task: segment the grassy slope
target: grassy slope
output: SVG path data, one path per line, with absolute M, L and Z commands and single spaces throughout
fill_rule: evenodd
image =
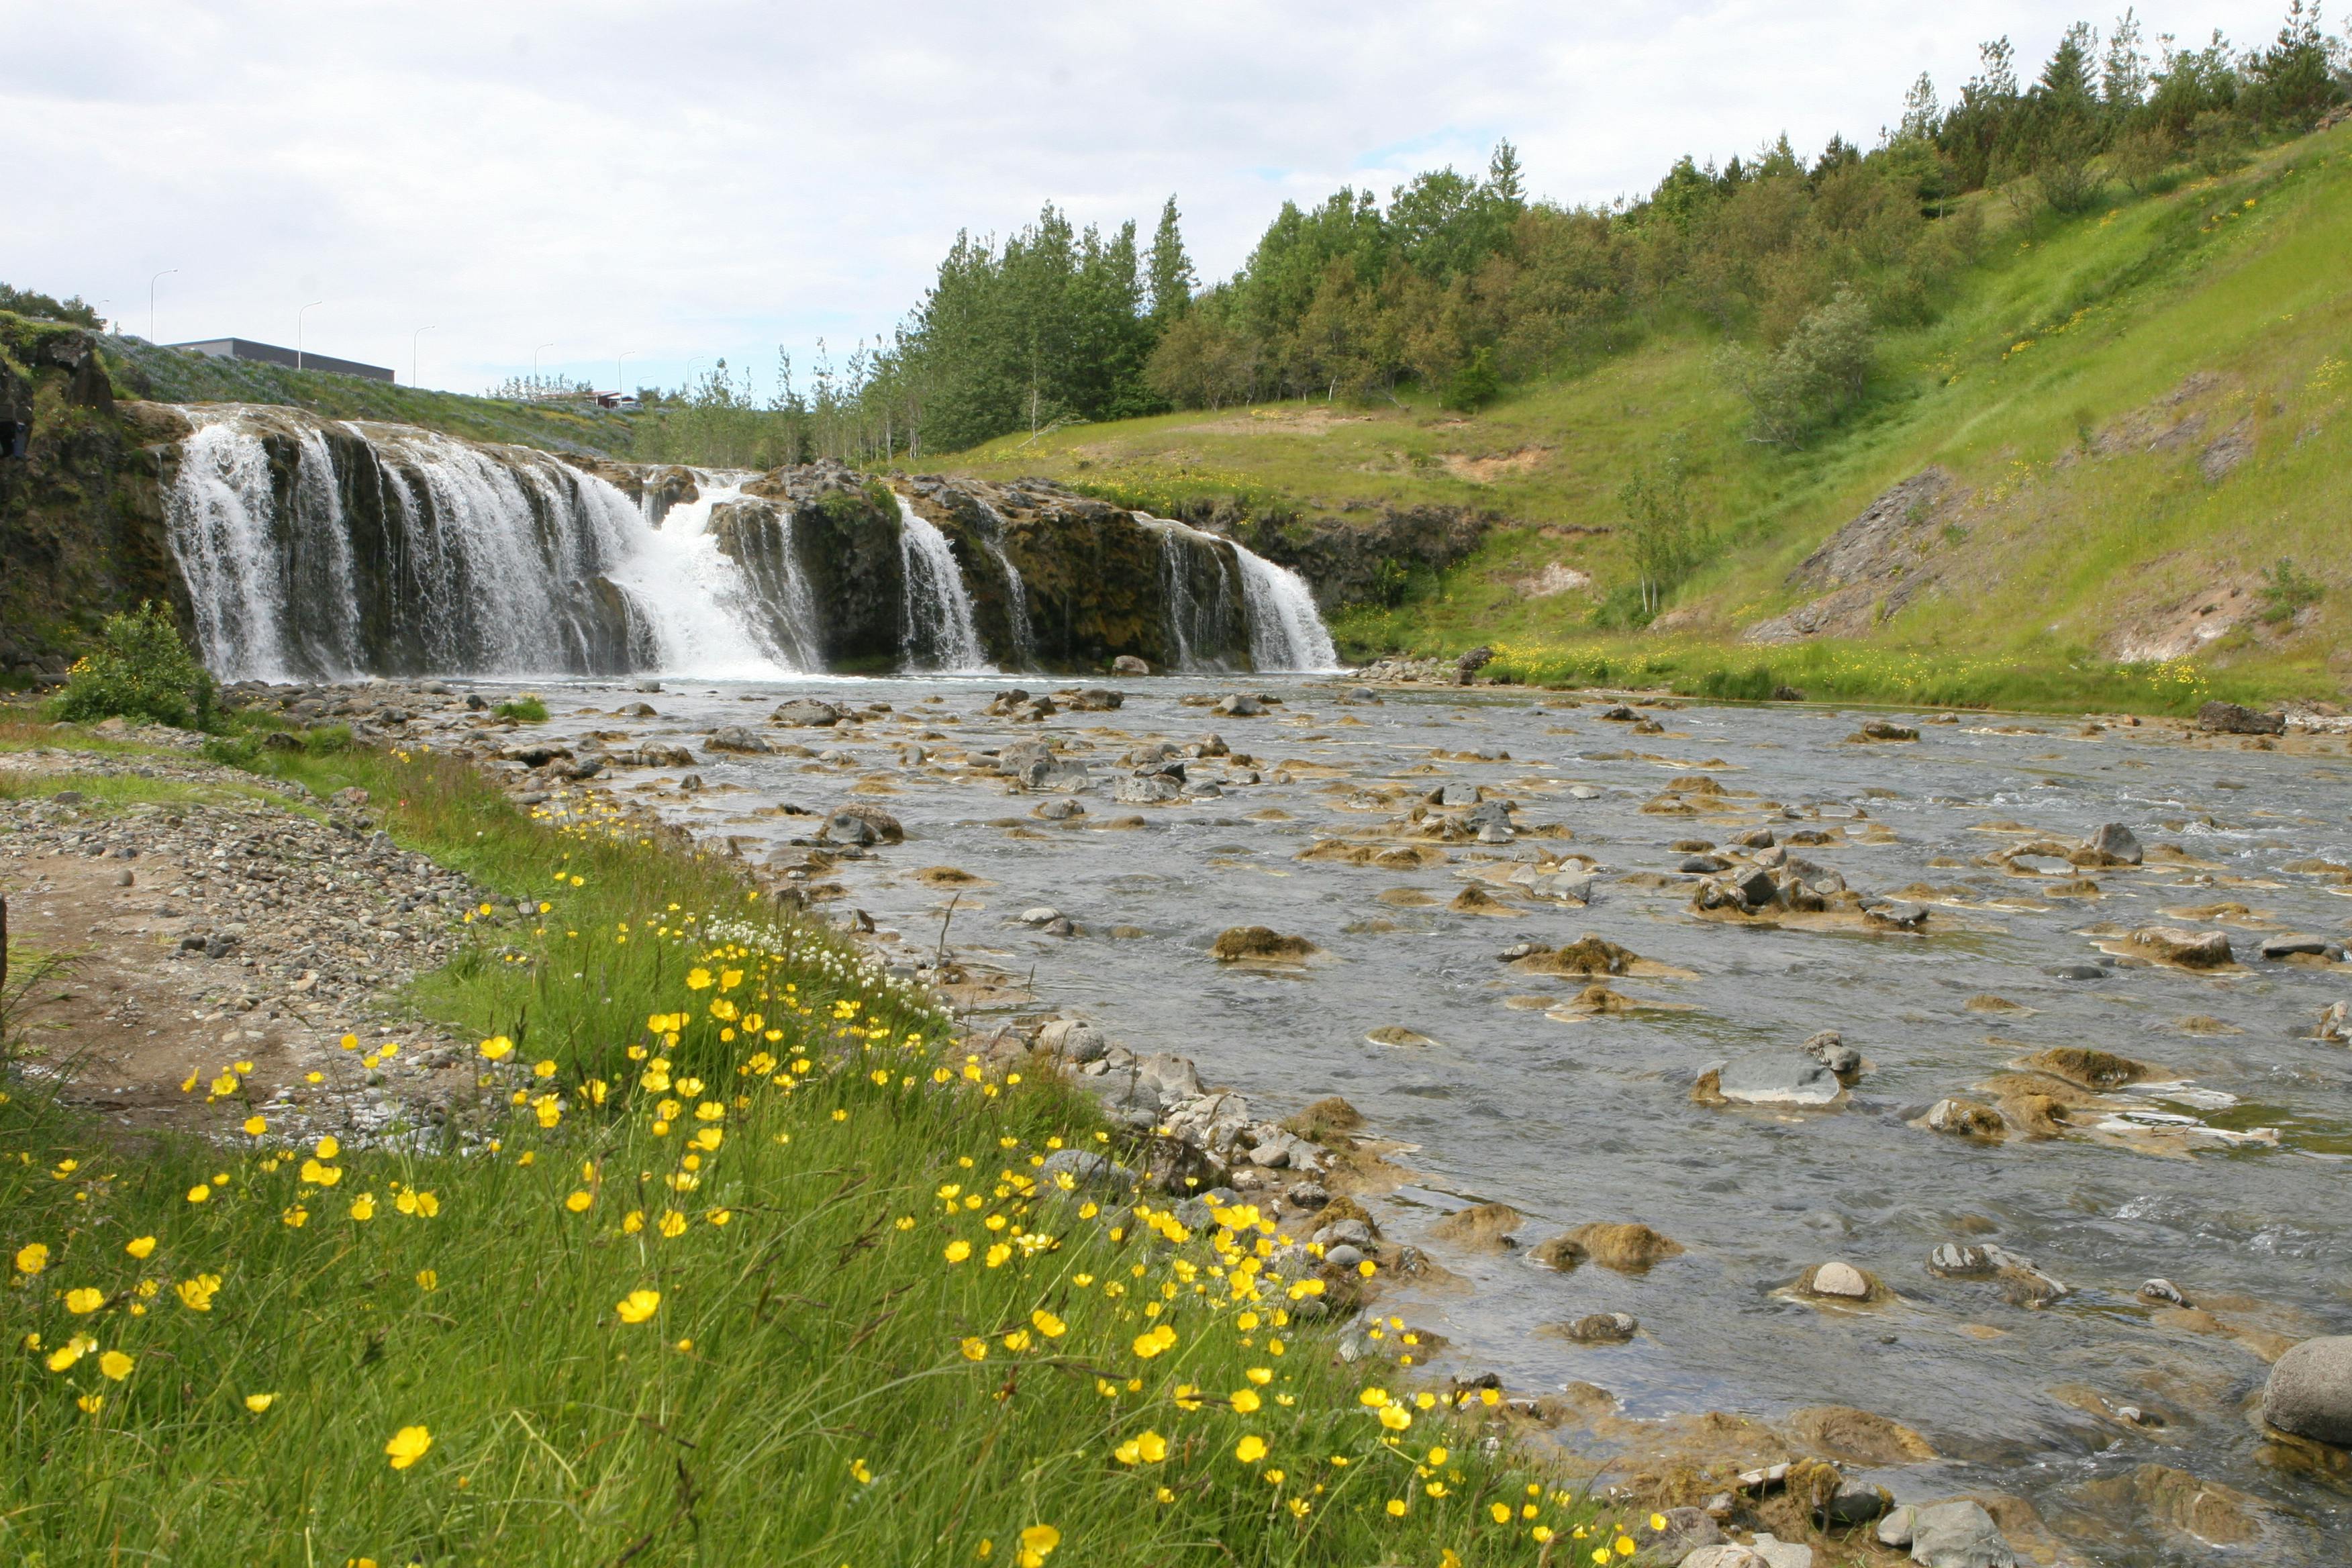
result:
M 708 917 L 754 908 L 725 865 L 660 851 L 610 818 L 527 822 L 475 774 L 432 758 L 351 752 L 266 759 L 317 791 L 364 784 L 396 837 L 551 906 L 536 921 L 494 906 L 469 954 L 420 988 L 426 1006 L 464 1027 L 512 1034 L 514 1098 L 560 1094 L 551 1127 L 520 1103 L 499 1142 L 467 1152 L 293 1148 L 280 1131 L 131 1150 L 11 1074 L 0 1101 L 0 1558 L 47 1568 L 135 1561 L 205 1565 L 845 1563 L 1145 1564 L 1535 1563 L 1554 1527 L 1581 1553 L 1593 1543 L 1591 1510 L 1482 1447 L 1475 1420 L 1394 1402 L 1380 1421 L 1325 1335 L 1285 1321 L 1299 1298 L 1257 1268 L 1249 1225 L 1174 1248 L 1134 1223 L 1117 1234 L 1038 1175 L 1049 1149 L 1104 1142 L 1093 1101 L 1039 1076 L 994 1081 L 942 1045 L 927 1005 L 854 965 L 823 930 L 788 923 L 735 945 L 716 939 Z M 431 1438 L 416 1462 L 395 1469 L 386 1444 L 410 1427 Z M 191 1041 L 199 1097 L 230 1062 Z M 647 1032 L 652 1013 L 680 1015 L 676 1037 Z M 251 1110 L 232 1078 L 224 1121 Z M 618 1308 L 649 1290 L 644 1322 Z
M 1672 331 L 1585 374 L 1521 390 L 1469 420 L 1416 406 L 1328 409 L 1304 404 L 1179 415 L 1003 440 L 965 456 L 961 468 L 992 477 L 1037 474 L 1167 498 L 1234 492 L 1322 510 L 1423 501 L 1495 508 L 1509 519 L 1468 562 L 1392 612 L 1354 611 L 1338 627 L 1350 651 L 1449 652 L 1480 641 L 1502 644 L 1527 671 L 1612 663 L 1617 673 L 1688 673 L 1763 662 L 1834 691 L 2176 706 L 2209 691 L 2335 694 L 2352 669 L 2326 662 L 2352 623 L 2352 583 L 2339 544 L 2352 528 L 2352 425 L 2343 418 L 2352 369 L 2352 127 L 2273 150 L 2238 174 L 2061 222 L 2045 215 L 2030 240 L 1990 208 L 1988 254 L 1938 323 L 1885 340 L 1874 404 L 1813 450 L 1789 456 L 1745 441 L 1739 406 L 1709 373 L 1712 340 L 1698 330 Z M 1784 580 L 1797 562 L 1885 489 L 1934 462 L 1977 492 L 1967 537 L 1945 552 L 1947 591 L 1910 605 L 1865 639 L 1764 654 L 1734 648 L 1738 630 L 1803 600 Z M 1723 548 L 1675 600 L 1676 633 L 1612 637 L 1591 628 L 1587 595 L 1527 596 L 1522 581 L 1552 561 L 1592 573 L 1601 592 L 1630 577 L 1621 542 L 1609 534 L 1617 485 L 1672 432 L 1683 435 Z M 2209 651 L 2189 679 L 2099 669 L 2119 627 L 2215 583 L 2246 585 L 2281 555 L 2315 574 L 2331 592 L 2294 635 L 2237 635 Z M 2221 379 L 2184 407 L 2207 415 L 2205 437 L 2177 450 L 2078 461 L 2066 457 L 2082 437 L 2147 408 L 2199 371 Z M 2242 416 L 2252 422 L 2256 453 L 2218 486 L 2198 473 L 2199 448 Z

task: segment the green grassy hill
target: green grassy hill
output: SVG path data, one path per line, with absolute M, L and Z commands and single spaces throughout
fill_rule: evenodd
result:
M 1869 403 L 1830 435 L 1794 454 L 1748 440 L 1745 405 L 1715 372 L 1713 331 L 1686 323 L 1570 379 L 1516 389 L 1474 417 L 1441 412 L 1423 399 L 1366 406 L 1303 402 L 1164 416 L 1003 438 L 954 461 L 983 477 L 1046 476 L 1167 510 L 1222 501 L 1259 516 L 1356 514 L 1423 503 L 1489 509 L 1502 519 L 1466 562 L 1407 582 L 1396 604 L 1349 606 L 1335 620 L 1346 653 L 1451 654 L 1483 641 L 1503 650 L 1496 669 L 1523 679 L 1661 679 L 1695 689 L 1763 695 L 1784 680 L 1813 694 L 2173 708 L 2214 695 L 2338 697 L 2352 681 L 2352 125 L 2273 148 L 2239 171 L 2136 200 L 2118 184 L 2087 215 L 2021 225 L 1997 198 L 1983 198 L 1987 247 L 1931 327 L 1883 336 Z M 1616 629 L 1633 577 L 1616 491 L 1671 438 L 1681 442 L 1712 538 L 1706 558 L 1647 630 Z M 1896 485 L 1925 476 L 1881 517 L 1879 549 L 1845 549 L 1847 573 L 1798 574 L 1808 556 Z M 1750 628 L 1823 599 L 1821 635 L 1759 646 Z

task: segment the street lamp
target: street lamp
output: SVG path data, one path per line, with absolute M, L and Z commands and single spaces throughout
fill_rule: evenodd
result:
M 412 373 L 411 383 L 412 388 L 417 384 L 417 341 L 423 331 L 434 330 L 437 330 L 436 325 L 426 325 L 415 330 L 412 333 Z
M 156 338 L 156 316 L 155 297 L 156 285 L 162 276 L 173 275 L 178 271 L 177 268 L 162 271 L 151 277 L 151 328 L 150 342 L 154 342 Z
M 624 351 L 616 359 L 616 366 L 614 393 L 616 399 L 624 395 L 625 389 L 623 380 L 622 363 L 627 358 L 639 354 L 643 351 Z
M 697 355 L 688 360 L 685 391 L 689 396 L 692 393 L 693 385 L 692 378 L 694 366 L 708 360 L 711 356 L 706 355 Z
M 298 310 L 298 371 L 304 369 L 303 331 L 303 318 L 309 309 L 317 307 L 326 301 L 320 300 L 310 302 Z
M 534 353 L 531 383 L 534 395 L 541 390 L 539 384 L 539 354 L 545 347 L 555 346 L 554 341 L 535 346 Z

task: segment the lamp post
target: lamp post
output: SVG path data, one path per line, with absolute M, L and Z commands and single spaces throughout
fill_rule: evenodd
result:
M 151 278 L 151 326 L 150 342 L 154 342 L 156 338 L 156 285 L 162 276 L 174 275 L 178 269 L 173 268 L 159 272 Z
M 706 355 L 697 355 L 688 360 L 685 391 L 688 395 L 691 395 L 693 385 L 692 378 L 694 366 L 708 360 L 711 356 Z
M 412 373 L 411 383 L 412 388 L 417 384 L 417 342 L 423 331 L 437 330 L 436 325 L 426 325 L 415 330 L 412 333 Z
M 304 369 L 303 328 L 303 318 L 309 309 L 317 307 L 326 301 L 320 300 L 307 303 L 298 310 L 298 371 Z
M 643 351 L 624 351 L 616 359 L 614 395 L 616 399 L 625 395 L 622 364 L 626 358 L 639 354 Z
M 539 356 L 541 351 L 549 346 L 555 346 L 555 342 L 551 342 L 535 346 L 534 351 L 531 387 L 535 398 L 541 390 L 539 384 Z

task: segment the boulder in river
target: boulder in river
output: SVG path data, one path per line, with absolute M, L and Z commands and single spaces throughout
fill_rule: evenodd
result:
M 1551 1261 L 1552 1267 L 1570 1267 L 1574 1260 L 1587 1258 L 1620 1273 L 1640 1273 L 1665 1259 L 1684 1253 L 1684 1247 L 1643 1223 L 1588 1222 L 1541 1244 L 1535 1254 L 1539 1261 Z
M 1251 962 L 1301 963 L 1320 951 L 1305 938 L 1279 933 L 1265 926 L 1242 926 L 1230 928 L 1220 933 L 1213 946 L 1213 954 L 1222 963 Z
M 1893 1294 L 1875 1275 L 1842 1260 L 1833 1260 L 1809 1268 L 1796 1284 L 1797 1293 L 1815 1299 L 1859 1303 L 1875 1302 L 1891 1299 Z
M 1619 1311 L 1592 1313 L 1560 1326 L 1557 1332 L 1578 1344 L 1619 1344 L 1630 1342 L 1639 1328 L 1638 1321 L 1633 1315 Z
M 1137 656 L 1123 654 L 1113 658 L 1111 668 L 1114 674 L 1124 676 L 1148 676 L 1153 673 L 1147 661 Z
M 1932 1105 L 1922 1121 L 1928 1129 L 1958 1136 L 1998 1141 L 2006 1133 L 2006 1125 L 1999 1111 L 1989 1106 L 1958 1097 L 1946 1097 Z
M 1822 1061 L 1793 1053 L 1769 1052 L 1750 1055 L 1718 1064 L 1702 1072 L 1691 1096 L 1699 1102 L 1765 1105 L 1824 1106 L 1833 1103 L 1844 1090 L 1844 1084 L 1832 1068 Z
M 1920 735 L 1916 728 L 1882 719 L 1873 719 L 1864 721 L 1848 740 L 1860 742 L 1916 742 Z
M 1640 962 L 1639 956 L 1626 948 L 1589 932 L 1573 942 L 1552 951 L 1536 950 L 1518 960 L 1522 968 L 1531 972 L 1587 975 L 1625 975 Z
M 2198 714 L 2197 728 L 2210 732 L 2260 735 L 2280 734 L 2284 731 L 2285 722 L 2284 712 L 2265 712 L 2231 702 L 2213 700 L 2203 703 Z
M 1234 693 L 1221 699 L 1213 705 L 1213 711 L 1226 717 L 1253 717 L 1265 715 L 1265 706 L 1258 698 L 1245 694 Z
M 852 804 L 838 807 L 828 817 L 819 836 L 824 842 L 865 847 L 877 843 L 895 844 L 904 841 L 904 827 L 896 816 L 873 805 Z
M 2022 1065 L 2087 1090 L 2104 1092 L 2158 1077 L 2158 1071 L 2141 1062 L 2092 1047 L 2061 1047 L 2044 1050 L 2026 1058 Z
M 1801 1407 L 1786 1419 L 1787 1431 L 1809 1450 L 1845 1463 L 1875 1468 L 1926 1462 L 1938 1458 L 1937 1451 L 1920 1433 L 1886 1416 L 1853 1406 L 1830 1405 Z
M 1924 1568 L 2018 1568 L 2018 1559 L 1991 1517 L 1980 1504 L 1967 1499 L 1913 1509 L 1899 1509 L 1882 1521 L 1878 1538 L 1885 1544 L 1909 1546 L 1914 1563 Z M 1889 1527 L 1901 1519 L 1900 1539 L 1891 1539 Z
M 722 727 L 714 731 L 706 744 L 709 751 L 754 754 L 772 752 L 775 749 L 768 741 L 748 727 L 731 725 Z
M 2141 865 L 2144 858 L 2143 847 L 2132 829 L 2122 824 L 2109 823 L 2101 826 L 2084 840 L 2084 849 L 2098 858 L 2091 863 L 2104 865 Z
M 2280 1357 L 2270 1372 L 2262 1405 L 2262 1419 L 2278 1430 L 2322 1443 L 2352 1448 L 2352 1334 L 2308 1339 L 2295 1345 Z
M 2158 961 L 2193 969 L 2211 969 L 2228 966 L 2234 959 L 2227 933 L 2220 931 L 2198 931 L 2171 927 L 2144 927 L 2131 932 L 2125 942 L 2136 953 Z
M 1430 1234 L 1437 1239 L 1462 1246 L 1495 1250 L 1507 1243 L 1507 1237 L 1523 1223 L 1523 1215 L 1505 1204 L 1486 1203 L 1454 1211 L 1432 1226 Z
M 772 722 L 802 727 L 828 727 L 837 724 L 844 716 L 843 710 L 834 704 L 813 699 L 795 699 L 780 705 L 771 714 Z

